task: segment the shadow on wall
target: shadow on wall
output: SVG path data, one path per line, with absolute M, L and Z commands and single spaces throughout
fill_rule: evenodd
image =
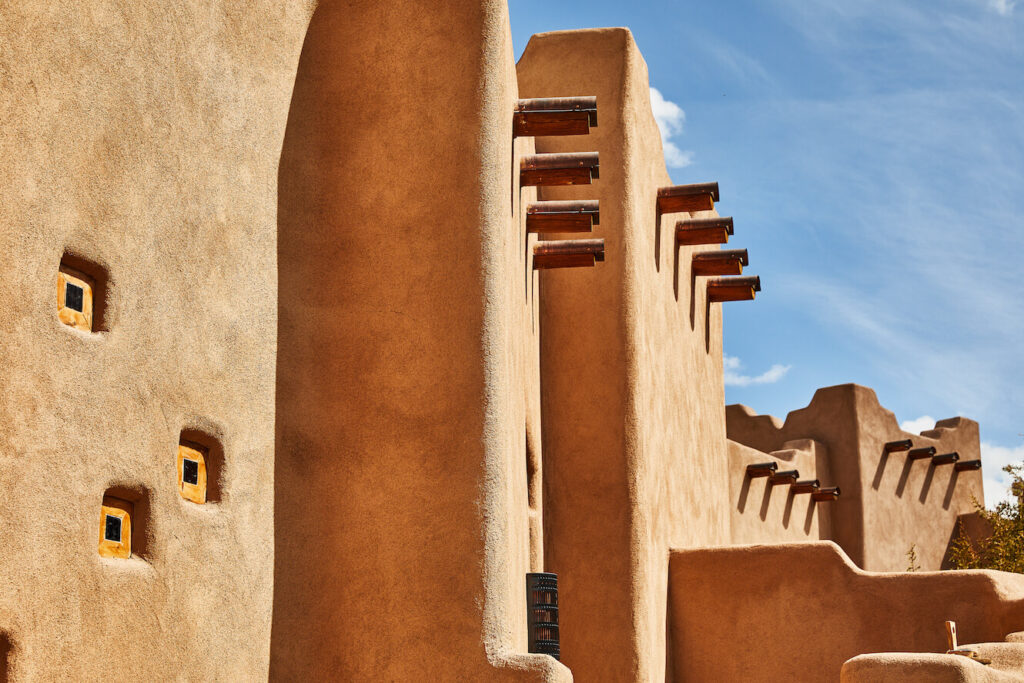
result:
M 12 645 L 9 635 L 0 631 L 0 683 L 7 683 L 9 679 L 9 674 L 10 660 L 12 649 Z

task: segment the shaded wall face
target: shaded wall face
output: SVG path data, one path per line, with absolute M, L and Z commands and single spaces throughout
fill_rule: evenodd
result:
M 526 654 L 525 575 L 530 565 L 526 454 L 528 431 L 537 439 L 537 341 L 531 318 L 535 288 L 512 175 L 512 114 L 516 96 L 508 19 L 503 2 L 466 0 L 442 5 L 400 2 L 321 3 L 312 20 L 300 61 L 279 174 L 280 337 L 278 346 L 275 577 L 271 677 L 356 680 L 565 680 L 569 672 L 550 657 Z
M 0 14 L 0 181 L 5 189 L 0 211 L 0 441 L 0 513 L 5 525 L 0 551 L 0 630 L 11 643 L 10 676 L 15 680 L 164 678 L 252 680 L 267 677 L 272 583 L 273 375 L 276 328 L 276 171 L 295 67 L 308 16 L 307 3 L 224 2 L 172 4 L 7 2 Z M 65 251 L 106 274 L 102 331 L 91 333 L 61 324 L 56 313 L 57 272 Z M 223 451 L 218 500 L 199 506 L 179 495 L 176 462 L 180 433 L 189 428 L 213 438 Z M 100 507 L 109 488 L 134 497 L 134 557 L 106 560 L 97 554 Z
M 693 248 L 674 249 L 674 223 L 686 214 L 664 216 L 659 229 L 655 209 L 656 190 L 671 183 L 665 170 L 658 131 L 651 112 L 646 67 L 628 31 L 620 28 L 534 35 L 518 65 L 520 92 L 525 97 L 597 95 L 599 124 L 588 137 L 538 138 L 538 152 L 599 151 L 602 177 L 591 186 L 542 189 L 541 199 L 600 198 L 601 224 L 593 234 L 606 240 L 607 261 L 592 269 L 545 272 L 541 278 L 541 360 L 544 437 L 546 568 L 561 574 L 563 659 L 581 680 L 627 680 L 664 678 L 666 555 L 668 547 L 724 543 L 728 540 L 728 485 L 725 475 L 725 437 L 721 375 L 721 312 L 718 305 L 707 308 L 701 278 L 694 283 L 688 272 Z

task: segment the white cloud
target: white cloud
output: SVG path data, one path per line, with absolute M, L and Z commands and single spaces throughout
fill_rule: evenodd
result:
M 1001 500 L 1008 499 L 1010 494 L 1009 489 L 1011 482 L 1011 476 L 1001 470 L 1005 465 L 1024 462 L 1024 445 L 1013 447 L 1000 446 L 987 442 L 982 442 L 981 447 L 986 505 L 991 507 Z
M 930 430 L 935 428 L 936 420 L 930 416 L 926 415 L 915 419 L 904 421 L 900 423 L 900 429 L 906 432 L 914 434 L 919 434 L 924 431 Z
M 692 164 L 694 153 L 690 151 L 683 151 L 670 139 L 674 136 L 682 134 L 685 123 L 685 111 L 674 102 L 666 100 L 656 88 L 650 87 L 650 94 L 651 107 L 662 138 L 665 161 L 668 166 L 674 168 L 682 168 Z
M 1016 0 L 988 0 L 989 7 L 997 13 L 1003 16 L 1007 16 L 1011 15 L 1016 4 Z
M 771 384 L 781 380 L 792 367 L 788 365 L 774 364 L 765 372 L 757 376 L 739 374 L 742 364 L 739 358 L 724 355 L 723 359 L 724 369 L 724 382 L 726 386 L 748 386 L 754 384 Z

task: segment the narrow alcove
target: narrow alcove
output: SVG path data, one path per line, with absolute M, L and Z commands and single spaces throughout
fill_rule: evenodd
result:
M 194 429 L 183 429 L 180 435 L 176 461 L 176 480 L 179 493 L 183 499 L 196 504 L 218 503 L 221 499 L 222 466 L 224 461 L 224 451 L 221 442 L 216 438 L 204 432 Z
M 142 487 L 112 486 L 103 494 L 99 524 L 99 541 L 98 552 L 103 557 L 121 559 L 126 559 L 135 556 L 145 559 L 148 555 L 149 543 L 148 521 L 150 508 L 148 491 Z
M 95 263 L 74 254 L 64 253 L 60 263 L 57 276 L 57 303 L 58 319 L 68 326 L 88 332 L 100 332 L 106 330 L 106 307 L 108 278 L 106 269 Z
M 11 653 L 13 649 L 10 637 L 7 633 L 0 631 L 0 683 L 6 683 L 9 679 Z

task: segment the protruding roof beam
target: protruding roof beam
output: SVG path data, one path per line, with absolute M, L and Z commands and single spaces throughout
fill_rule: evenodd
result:
M 768 478 L 768 486 L 787 485 L 792 485 L 799 479 L 799 470 L 789 470 L 787 471 L 778 471 L 774 473 Z
M 911 450 L 908 453 L 908 459 L 912 461 L 915 460 L 931 458 L 935 455 L 936 451 L 935 447 L 929 447 L 924 447 Z
M 955 469 L 956 472 L 965 471 L 971 471 L 980 470 L 982 466 L 982 461 L 978 459 L 955 463 Z
M 554 233 L 591 232 L 594 225 L 600 225 L 599 200 L 577 200 L 575 201 L 539 201 L 528 205 L 526 212 L 526 227 L 528 232 L 537 233 Z
M 589 134 L 591 126 L 597 126 L 597 97 L 561 97 L 553 98 L 519 99 L 516 106 L 513 121 L 513 135 L 517 137 L 524 136 L 549 136 L 582 135 Z
M 724 275 L 741 275 L 744 266 L 749 264 L 747 249 L 736 249 L 734 250 L 724 250 L 700 252 L 694 254 L 692 258 L 692 268 L 695 275 L 701 276 Z
M 677 244 L 687 246 L 713 244 L 724 244 L 728 242 L 729 236 L 733 234 L 733 219 L 729 217 L 697 219 L 679 221 L 676 226 L 676 238 Z
M 912 440 L 908 439 L 896 441 L 888 442 L 884 445 L 883 452 L 887 454 L 889 453 L 896 452 L 907 451 L 913 447 Z
M 713 303 L 718 302 L 753 300 L 756 292 L 761 290 L 760 281 L 758 276 L 723 278 L 708 280 L 707 289 L 708 300 Z
M 822 488 L 812 494 L 812 500 L 816 502 L 829 502 L 837 500 L 841 493 L 840 489 L 837 485 L 836 487 L 830 487 Z
M 534 248 L 533 268 L 538 269 L 547 269 L 571 267 L 593 267 L 597 261 L 604 261 L 605 255 L 604 239 L 584 239 L 582 240 L 562 240 L 542 241 L 537 243 Z
M 937 466 L 956 464 L 959 460 L 959 456 L 958 451 L 944 454 L 937 455 L 932 458 L 932 465 Z
M 810 480 L 796 481 L 791 485 L 790 490 L 793 494 L 808 494 L 816 492 L 820 487 L 820 481 L 817 479 Z
M 592 180 L 599 178 L 599 152 L 540 154 L 522 157 L 521 164 L 520 186 L 557 186 L 591 184 Z
M 715 201 L 719 201 L 719 188 L 717 182 L 708 183 L 672 186 L 660 188 L 657 193 L 657 209 L 659 214 L 713 210 Z
M 751 464 L 746 467 L 746 475 L 751 478 L 755 478 L 772 476 L 777 470 L 778 464 L 774 461 L 772 462 Z

